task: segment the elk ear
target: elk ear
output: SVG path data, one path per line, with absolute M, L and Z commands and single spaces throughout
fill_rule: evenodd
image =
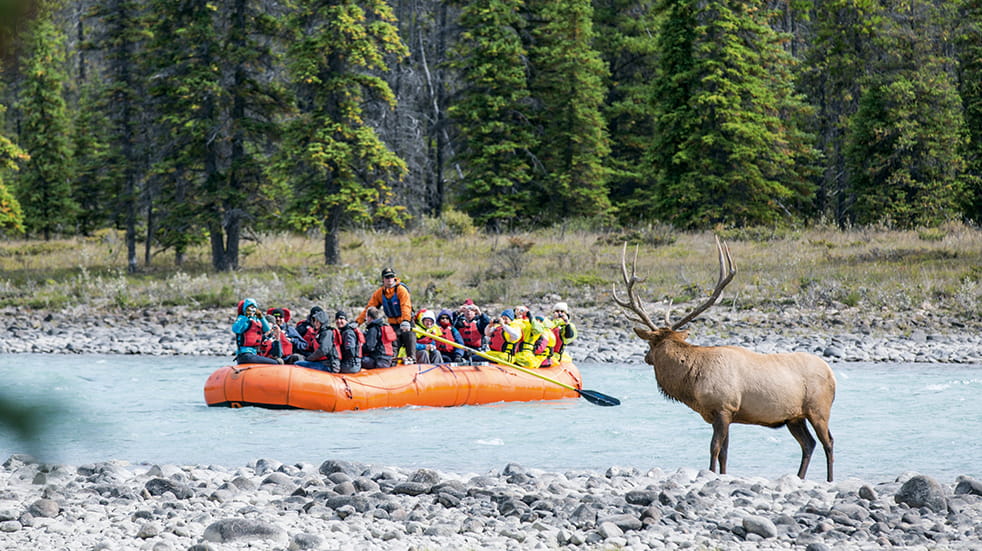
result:
M 653 331 L 642 329 L 637 327 L 633 327 L 635 332 L 642 340 L 650 341 L 653 335 Z

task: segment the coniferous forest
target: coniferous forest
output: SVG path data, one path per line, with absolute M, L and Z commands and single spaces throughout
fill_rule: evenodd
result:
M 982 219 L 982 0 L 468 0 L 0 0 L 0 235 L 44 239 L 115 229 L 125 231 L 128 267 L 133 272 L 157 250 L 172 250 L 178 263 L 189 246 L 208 245 L 214 270 L 236 269 L 241 241 L 257 231 L 302 231 L 323 236 L 325 263 L 339 262 L 338 230 L 353 227 L 405 228 L 420 217 L 459 211 L 490 232 L 549 226 L 574 220 L 597 228 L 659 223 L 679 229 L 882 224 L 900 229 Z

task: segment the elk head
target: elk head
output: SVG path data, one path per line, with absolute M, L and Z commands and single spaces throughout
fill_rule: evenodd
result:
M 616 284 L 613 290 L 613 301 L 626 310 L 629 318 L 648 327 L 650 331 L 639 328 L 634 328 L 638 336 L 654 344 L 671 335 L 679 335 L 683 340 L 688 333 L 679 330 L 713 305 L 719 298 L 723 290 L 730 282 L 736 273 L 736 269 L 733 263 L 728 246 L 718 235 L 715 237 L 720 267 L 718 280 L 710 297 L 687 314 L 673 325 L 670 318 L 671 301 L 665 313 L 664 326 L 658 326 L 652 321 L 635 289 L 635 284 L 645 281 L 636 275 L 638 251 L 637 247 L 629 276 L 626 264 L 626 242 L 622 252 L 621 272 L 627 291 L 627 300 L 621 299 L 617 293 Z

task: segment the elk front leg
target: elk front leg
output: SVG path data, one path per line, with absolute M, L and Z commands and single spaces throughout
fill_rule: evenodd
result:
M 730 415 L 726 412 L 721 411 L 716 413 L 713 419 L 713 436 L 711 441 L 710 458 L 710 470 L 722 474 L 726 474 L 726 466 L 730 420 Z M 717 472 L 717 462 L 719 466 L 719 470 Z

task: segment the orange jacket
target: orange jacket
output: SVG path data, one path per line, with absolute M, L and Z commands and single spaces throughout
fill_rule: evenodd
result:
M 366 317 L 366 312 L 369 307 L 382 307 L 383 297 L 390 298 L 397 293 L 401 312 L 401 316 L 397 317 L 388 317 L 387 320 L 390 324 L 398 324 L 403 321 L 412 321 L 412 305 L 410 292 L 406 286 L 396 277 L 396 284 L 390 288 L 381 287 L 375 291 L 369 300 L 366 306 L 356 319 L 357 324 L 364 324 Z

